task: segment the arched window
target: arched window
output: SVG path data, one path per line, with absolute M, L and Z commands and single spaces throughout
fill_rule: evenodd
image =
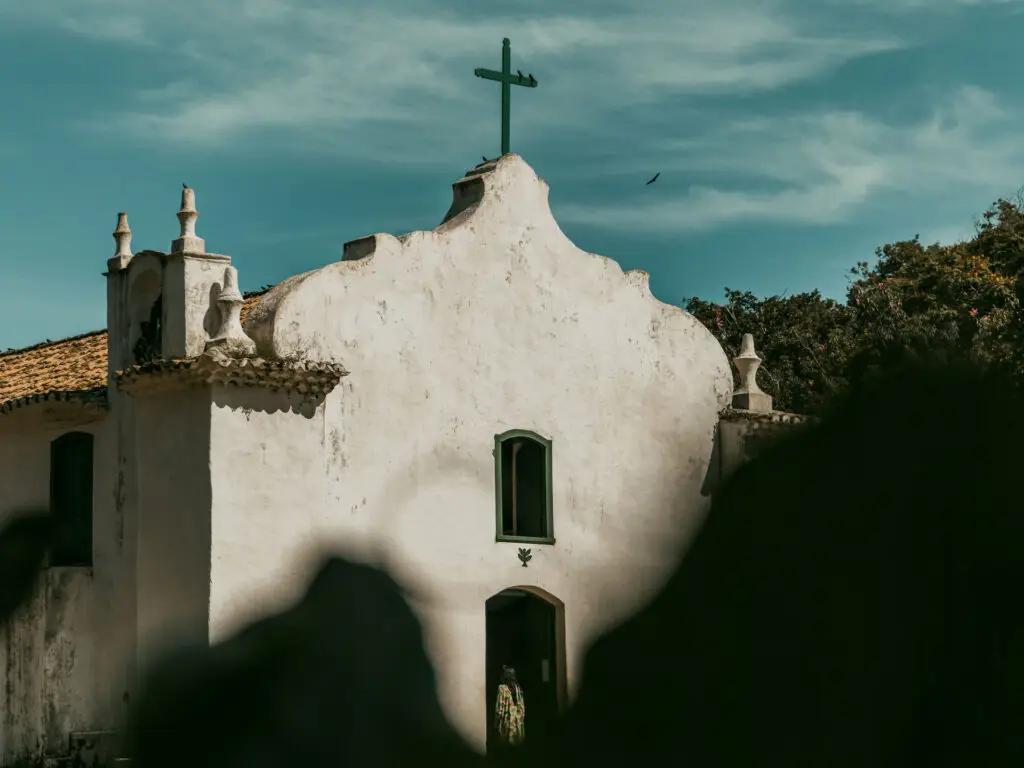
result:
M 55 540 L 50 559 L 50 566 L 92 566 L 93 476 L 93 435 L 82 432 L 69 432 L 51 441 L 50 490 L 50 506 L 56 529 Z
M 552 504 L 552 442 L 533 432 L 525 430 L 511 430 L 495 437 L 496 504 L 497 508 L 497 541 L 520 541 L 538 543 L 554 543 Z

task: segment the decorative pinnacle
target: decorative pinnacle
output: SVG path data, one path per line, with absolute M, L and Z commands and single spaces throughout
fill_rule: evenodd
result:
M 177 214 L 180 224 L 180 233 L 179 237 L 195 237 L 195 223 L 199 215 L 195 207 L 195 193 L 193 189 L 185 186 L 182 191 L 180 211 Z
M 208 351 L 218 347 L 224 349 L 229 355 L 253 355 L 256 351 L 255 342 L 247 336 L 241 324 L 241 311 L 244 299 L 238 288 L 238 276 L 236 267 L 226 266 L 223 285 L 217 300 L 221 316 L 221 325 L 217 335 L 206 343 L 205 348 Z
M 130 229 L 126 212 L 119 212 L 118 219 L 116 228 L 112 234 L 116 243 L 116 250 L 114 256 L 124 258 L 130 259 L 132 255 L 131 246 L 132 231 Z
M 761 390 L 756 381 L 756 375 L 762 361 L 755 351 L 753 336 L 749 333 L 743 335 L 740 352 L 733 360 L 740 374 L 741 385 L 733 394 L 732 403 L 733 407 L 754 412 L 769 413 L 773 411 L 773 398 Z
M 220 304 L 225 305 L 241 303 L 245 300 L 238 288 L 238 275 L 237 268 L 232 266 L 228 266 L 225 271 L 224 285 L 217 300 Z
M 180 210 L 176 214 L 180 224 L 180 235 L 172 244 L 172 253 L 205 253 L 205 241 L 196 235 L 195 226 L 199 214 L 195 206 L 195 191 L 187 186 L 183 185 Z
M 129 226 L 126 212 L 119 212 L 117 226 L 112 234 L 116 244 L 115 254 L 107 260 L 108 269 L 112 272 L 125 269 L 128 265 L 132 258 L 131 243 L 132 233 Z
M 756 381 L 756 374 L 761 364 L 761 359 L 756 353 L 752 334 L 743 334 L 740 354 L 733 360 L 740 373 L 742 390 L 751 393 L 762 393 Z

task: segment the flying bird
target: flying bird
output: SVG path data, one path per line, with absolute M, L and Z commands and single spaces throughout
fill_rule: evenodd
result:
M 650 180 L 646 182 L 646 185 L 649 185 L 656 181 L 660 175 L 660 172 L 657 172 Z

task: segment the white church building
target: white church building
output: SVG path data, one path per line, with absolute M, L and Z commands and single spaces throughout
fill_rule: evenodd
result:
M 758 362 L 751 345 L 739 359 L 746 385 L 734 394 L 730 362 L 716 338 L 689 313 L 653 298 L 645 274 L 573 246 L 548 209 L 548 187 L 519 156 L 507 155 L 472 170 L 453 185 L 453 206 L 435 231 L 365 237 L 345 244 L 342 259 L 243 298 L 231 257 L 210 253 L 196 231 L 195 192 L 183 190 L 179 235 L 168 252 L 132 251 L 127 215 L 118 217 L 115 255 L 107 262 L 107 329 L 0 354 L 0 515 L 25 506 L 50 506 L 63 530 L 36 595 L 0 633 L 0 765 L 27 756 L 93 749 L 121 727 L 144 670 L 171 642 L 218 642 L 248 622 L 297 598 L 326 550 L 386 566 L 412 592 L 438 676 L 442 703 L 455 727 L 481 751 L 486 747 L 496 677 L 503 663 L 517 667 L 528 700 L 527 735 L 572 700 L 587 644 L 649 600 L 667 577 L 706 510 L 713 481 L 742 459 L 750 428 L 789 421 L 753 383 Z

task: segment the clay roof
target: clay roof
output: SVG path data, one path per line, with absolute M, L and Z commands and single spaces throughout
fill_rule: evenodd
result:
M 25 349 L 0 353 L 0 407 L 12 401 L 59 393 L 86 391 L 106 386 L 107 370 L 107 331 L 95 331 L 90 333 L 57 341 L 44 342 Z
M 0 352 L 0 412 L 9 410 L 11 406 L 39 400 L 72 399 L 78 395 L 90 395 L 107 388 L 107 330 L 99 330 L 59 340 L 45 342 L 21 349 Z M 265 291 L 247 294 L 242 313 L 243 320 Z

